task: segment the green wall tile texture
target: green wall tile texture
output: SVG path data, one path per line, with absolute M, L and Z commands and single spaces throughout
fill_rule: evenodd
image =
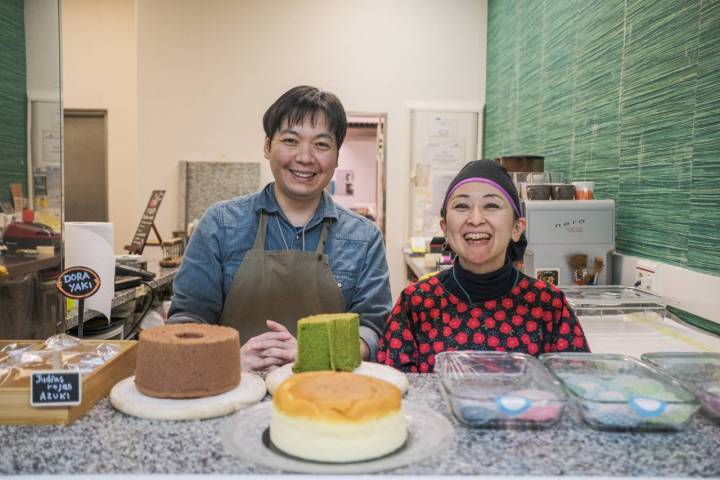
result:
M 22 182 L 27 194 L 26 115 L 27 106 L 26 93 L 26 66 L 24 16 L 24 0 L 1 0 L 0 5 L 0 201 L 10 201 L 9 183 Z
M 624 253 L 656 259 L 720 276 L 720 0 L 607 0 L 597 1 L 563 0 L 489 0 L 488 53 L 484 148 L 484 157 L 517 154 L 539 154 L 546 157 L 546 171 L 563 172 L 567 181 L 595 180 L 597 198 L 614 198 L 617 203 L 617 249 Z

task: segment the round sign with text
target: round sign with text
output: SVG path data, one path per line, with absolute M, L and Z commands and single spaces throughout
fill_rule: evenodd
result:
M 56 284 L 57 288 L 67 297 L 78 299 L 83 299 L 92 296 L 99 288 L 101 283 L 99 275 L 90 268 L 77 266 L 71 267 L 65 270 L 57 277 Z

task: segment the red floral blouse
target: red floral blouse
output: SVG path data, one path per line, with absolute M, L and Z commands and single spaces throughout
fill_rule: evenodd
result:
M 403 371 L 426 373 L 433 372 L 436 354 L 443 351 L 462 350 L 486 350 L 520 352 L 536 356 L 548 352 L 588 352 L 589 348 L 582 329 L 564 295 L 557 287 L 521 274 L 518 282 L 507 294 L 496 299 L 470 305 L 448 291 L 436 276 L 408 285 L 399 298 L 386 322 L 384 334 L 380 339 L 378 346 L 377 361 Z

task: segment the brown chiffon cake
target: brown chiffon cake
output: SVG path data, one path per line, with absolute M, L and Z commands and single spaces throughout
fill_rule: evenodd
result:
M 193 398 L 217 395 L 233 389 L 239 384 L 241 376 L 240 369 L 240 344 L 238 331 L 228 327 L 200 324 L 173 324 L 142 331 L 138 343 L 135 383 L 138 390 L 145 395 L 162 398 Z

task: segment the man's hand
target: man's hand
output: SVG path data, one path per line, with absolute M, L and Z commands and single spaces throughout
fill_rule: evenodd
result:
M 270 331 L 251 338 L 241 348 L 241 359 L 242 369 L 248 371 L 269 371 L 283 365 L 294 361 L 296 357 L 297 347 L 297 343 L 295 338 L 283 325 L 268 319 L 266 323 Z

